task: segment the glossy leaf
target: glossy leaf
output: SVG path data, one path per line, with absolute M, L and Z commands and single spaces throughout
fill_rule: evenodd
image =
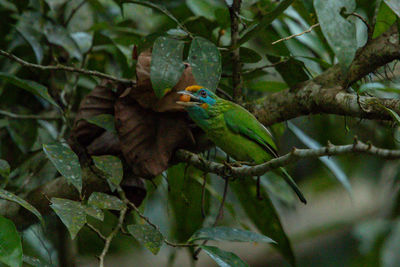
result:
M 0 215 L 0 262 L 1 262 L 11 267 L 18 267 L 22 266 L 22 255 L 23 255 L 21 238 L 13 222 L 10 220 Z
M 74 201 L 68 199 L 56 198 L 52 198 L 51 201 L 52 204 L 50 206 L 55 212 L 69 231 L 72 239 L 74 239 L 80 230 L 86 223 L 86 213 L 85 208 L 80 202 Z
M 350 194 L 352 194 L 352 190 L 351 185 L 346 174 L 344 173 L 338 164 L 334 159 L 327 157 L 329 156 L 325 156 L 323 157 L 319 157 L 319 160 L 323 162 L 334 175 L 336 178 L 344 187 L 349 193 Z M 308 147 L 312 149 L 317 149 L 321 147 L 321 145 L 316 141 L 310 137 L 306 135 L 306 134 L 293 124 L 289 122 L 288 127 L 297 137 L 303 143 Z
M 131 225 L 127 226 L 127 228 L 130 234 L 140 243 L 148 249 L 155 255 L 159 252 L 161 246 L 162 246 L 164 239 L 163 235 L 156 229 L 153 227 L 149 225 L 145 225 L 135 224 L 136 225 Z
M 198 85 L 203 86 L 213 91 L 215 91 L 220 79 L 222 70 L 221 65 L 221 57 L 220 53 L 215 45 L 211 42 L 201 37 L 197 37 L 193 39 L 189 52 L 188 60 L 190 65 L 192 68 L 192 72 Z
M 96 167 L 103 171 L 107 177 L 107 179 L 113 183 L 115 185 L 119 185 L 122 180 L 123 176 L 123 167 L 121 161 L 118 157 L 110 155 L 106 155 L 102 156 L 93 156 L 92 158 Z
M 224 267 L 245 267 L 250 266 L 236 255 L 236 254 L 219 249 L 218 247 L 212 246 L 201 245 L 200 247 L 219 265 L 217 266 Z
M 1 188 L 0 189 L 0 199 L 3 199 L 14 202 L 20 205 L 34 214 L 39 220 L 43 225 L 44 223 L 44 221 L 42 216 L 38 210 L 33 206 L 29 203 L 20 197 L 12 193 Z
M 93 193 L 92 193 L 88 200 L 88 204 L 94 206 L 95 206 L 101 209 L 117 210 L 121 210 L 125 208 L 125 205 L 118 197 L 99 192 L 95 192 Z
M 10 173 L 10 166 L 8 162 L 6 160 L 0 159 L 0 177 L 7 178 L 8 178 L 8 177 Z
M 43 144 L 43 150 L 47 156 L 56 168 L 66 179 L 70 183 L 81 193 L 82 189 L 82 172 L 78 157 L 70 148 L 67 144 L 59 143 L 54 143 L 50 144 Z
M 260 231 L 260 232 L 276 241 L 276 246 L 281 252 L 284 257 L 295 267 L 295 259 L 290 242 L 281 224 L 278 214 L 269 197 L 262 188 L 260 193 L 261 193 L 262 200 L 257 199 L 256 192 L 256 182 L 250 177 L 244 177 L 231 183 L 230 182 L 230 187 L 233 191 L 241 204 L 243 209 L 249 218 Z
M 385 32 L 396 22 L 397 18 L 396 14 L 391 10 L 385 2 L 382 2 L 379 9 L 377 16 L 373 34 L 372 38 L 376 38 L 380 36 L 381 34 Z
M 110 114 L 101 114 L 87 119 L 85 120 L 91 123 L 107 130 L 113 133 L 117 133 L 116 132 L 114 121 L 114 116 Z
M 12 139 L 18 147 L 23 153 L 28 153 L 31 149 L 37 138 L 38 132 L 38 128 L 37 124 L 35 120 L 26 120 L 12 119 L 8 119 L 7 129 Z
M 384 1 L 393 11 L 399 18 L 400 16 L 400 1 L 398 0 L 384 0 Z
M 388 108 L 384 106 L 382 106 L 390 115 L 396 122 L 399 126 L 400 124 L 400 115 L 396 113 L 396 112 L 391 109 Z
M 57 45 L 63 47 L 68 53 L 70 57 L 75 58 L 78 60 L 82 60 L 82 56 L 80 50 L 78 46 L 74 40 L 69 34 L 66 29 L 61 26 L 57 25 L 52 25 L 51 23 L 47 23 L 44 29 L 44 33 L 49 43 Z
M 18 78 L 17 76 L 10 74 L 2 72 L 0 72 L 0 80 L 11 83 L 12 84 L 33 94 L 42 98 L 46 100 L 50 103 L 57 107 L 59 107 L 57 103 L 53 100 L 51 96 L 50 96 L 46 87 L 40 84 L 33 81 Z
M 43 49 L 40 43 L 39 36 L 40 38 L 40 33 L 37 31 L 32 27 L 24 24 L 16 28 L 17 32 L 28 42 L 34 52 L 36 59 L 36 60 L 39 65 L 42 61 L 43 57 Z
M 257 233 L 245 230 L 232 228 L 228 227 L 218 226 L 220 227 L 209 227 L 200 229 L 195 232 L 189 240 L 191 242 L 198 240 L 210 240 L 223 241 L 244 242 L 258 242 L 277 243 L 268 237 Z
M 246 42 L 257 35 L 261 30 L 266 28 L 293 3 L 294 0 L 283 0 L 285 1 L 281 1 L 277 7 L 269 13 L 263 16 L 261 20 L 256 24 L 251 27 L 248 28 L 248 29 L 240 39 L 238 43 L 238 45 L 240 45 Z
M 93 35 L 90 34 L 85 32 L 76 32 L 71 34 L 72 39 L 73 39 L 78 46 L 82 54 L 85 53 L 87 53 L 90 49 L 92 45 L 93 39 Z
M 339 62 L 344 69 L 349 67 L 355 55 L 357 49 L 356 28 L 354 23 L 343 17 L 342 13 L 349 14 L 353 12 L 356 6 L 354 0 L 337 0 L 333 1 L 319 0 L 315 0 L 314 5 L 322 31 L 329 44 L 335 53 Z
M 183 53 L 184 43 L 181 41 L 165 37 L 158 37 L 154 43 L 152 53 L 150 76 L 153 89 L 157 97 L 161 98 L 175 86 L 179 80 L 181 76 L 184 69 L 184 65 L 182 61 L 182 57 Z

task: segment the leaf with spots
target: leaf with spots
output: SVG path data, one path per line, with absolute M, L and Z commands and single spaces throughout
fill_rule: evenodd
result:
M 80 230 L 86 223 L 86 213 L 85 208 L 80 202 L 74 201 L 68 199 L 56 198 L 51 199 L 52 204 L 50 206 L 55 212 L 67 228 L 70 233 L 72 239 L 74 239 Z
M 92 124 L 93 124 L 102 128 L 113 133 L 117 133 L 116 132 L 114 121 L 114 116 L 110 114 L 101 114 L 90 118 L 88 118 L 85 120 Z
M 219 51 L 217 47 L 211 42 L 201 37 L 197 37 L 193 39 L 189 52 L 188 60 L 190 65 L 192 68 L 192 72 L 194 76 L 197 83 L 198 84 L 207 88 L 213 91 L 215 91 L 220 79 L 222 70 L 221 63 L 221 56 Z
M 22 266 L 22 255 L 23 255 L 21 238 L 13 222 L 10 220 L 0 215 L 0 262 L 1 262 L 11 267 L 17 267 Z
M 160 37 L 155 40 L 153 47 L 150 70 L 150 77 L 153 89 L 157 97 L 161 98 L 173 88 L 178 82 L 184 70 L 184 65 L 182 61 L 184 42 L 169 38 L 165 37 Z
M 104 220 L 104 212 L 99 208 L 95 206 L 87 205 L 83 206 L 85 207 L 86 214 L 99 220 L 102 221 Z
M 268 237 L 257 233 L 245 230 L 238 229 L 227 227 L 220 226 L 218 227 L 208 227 L 197 230 L 188 241 L 191 242 L 198 240 L 211 240 L 222 241 L 243 242 L 256 242 L 277 243 Z
M 164 239 L 163 235 L 156 229 L 153 227 L 149 225 L 141 225 L 137 224 L 135 225 L 129 225 L 127 228 L 130 234 L 138 241 L 155 255 L 159 252 L 161 246 L 162 246 Z
M 6 160 L 0 159 L 0 177 L 6 178 L 7 179 L 10 173 L 10 166 L 8 162 Z
M 44 225 L 44 221 L 42 216 L 38 210 L 33 206 L 29 203 L 20 197 L 10 192 L 0 188 L 0 199 L 3 199 L 14 202 L 20 205 L 31 212 L 38 218 L 40 222 Z
M 106 155 L 102 156 L 93 156 L 92 158 L 96 167 L 102 171 L 105 175 L 108 181 L 112 183 L 113 184 L 110 184 L 111 189 L 114 190 L 116 185 L 117 186 L 118 186 L 122 180 L 123 176 L 123 167 L 121 161 L 118 157 L 110 155 Z
M 213 246 L 209 246 L 201 245 L 200 247 L 219 265 L 217 266 L 224 267 L 247 267 L 250 266 L 236 255 L 236 254 L 222 250 L 217 247 Z
M 125 205 L 118 197 L 99 192 L 94 192 L 94 194 L 93 192 L 89 198 L 88 203 L 88 204 L 99 208 L 101 209 L 116 210 L 121 210 L 125 208 Z
M 43 144 L 43 150 L 47 156 L 56 168 L 67 180 L 70 183 L 81 193 L 82 189 L 82 172 L 78 157 L 70 148 L 67 144 L 59 143 L 54 143 L 50 144 Z

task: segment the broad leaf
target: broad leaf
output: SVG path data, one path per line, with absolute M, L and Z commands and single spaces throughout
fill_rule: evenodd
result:
M 18 267 L 22 266 L 22 255 L 23 255 L 21 238 L 13 222 L 10 220 L 0 215 L 0 262 L 12 267 Z
M 273 93 L 274 92 L 278 92 L 288 88 L 288 86 L 287 84 L 283 82 L 273 81 L 259 81 L 252 83 L 253 82 L 248 83 L 246 87 L 248 87 L 250 90 L 262 92 L 269 92 Z
M 219 249 L 219 247 L 202 245 L 203 246 L 200 246 L 220 267 L 243 267 L 250 266 L 236 255 L 236 254 Z
M 28 153 L 32 148 L 37 138 L 38 132 L 38 126 L 36 121 L 27 119 L 28 120 L 14 119 L 8 119 L 7 129 L 12 139 L 18 147 L 23 153 Z
M 152 53 L 150 76 L 153 89 L 157 97 L 161 98 L 175 86 L 179 80 L 181 76 L 184 69 L 184 65 L 182 61 L 182 57 L 183 53 L 184 43 L 181 41 L 165 37 L 158 37 L 154 43 Z
M 211 240 L 224 241 L 245 242 L 258 242 L 277 243 L 268 237 L 257 233 L 245 230 L 226 227 L 221 226 L 219 227 L 209 227 L 200 229 L 193 234 L 189 241 L 192 242 L 198 240 Z
M 10 173 L 10 166 L 8 162 L 6 160 L 0 159 L 0 177 L 7 178 L 8 178 L 8 177 Z
M 82 189 L 82 172 L 78 157 L 70 148 L 67 144 L 59 143 L 54 143 L 50 144 L 43 144 L 43 150 L 47 156 L 56 168 L 67 180 L 70 183 L 81 193 Z
M 43 55 L 43 49 L 40 43 L 39 39 L 41 35 L 41 33 L 40 33 L 32 27 L 28 25 L 25 25 L 28 23 L 24 23 L 20 26 L 16 27 L 17 32 L 28 42 L 35 54 L 36 59 L 38 64 L 42 63 Z
M 103 171 L 109 181 L 113 183 L 115 185 L 119 185 L 122 180 L 123 176 L 123 167 L 121 161 L 118 157 L 109 155 L 104 155 L 106 156 L 93 156 L 92 158 L 96 167 L 102 171 Z
M 116 132 L 114 121 L 114 116 L 110 114 L 102 114 L 86 119 L 88 122 L 98 126 L 107 130 L 113 133 L 117 133 Z
M 238 46 L 246 42 L 255 36 L 263 29 L 267 28 L 268 24 L 269 25 L 280 15 L 292 4 L 294 0 L 284 0 L 279 3 L 279 4 L 274 10 L 267 14 L 263 16 L 259 23 L 256 24 L 249 28 L 244 34 L 241 38 L 238 43 Z
M 76 32 L 71 34 L 72 39 L 73 39 L 78 46 L 82 54 L 83 53 L 87 53 L 90 49 L 92 45 L 93 39 L 93 35 L 90 34 L 85 32 Z
M 328 157 L 329 156 L 325 156 L 323 157 L 319 157 L 319 161 L 320 159 L 328 168 L 333 173 L 336 178 L 344 187 L 349 193 L 350 195 L 352 194 L 352 190 L 351 185 L 346 174 L 343 172 L 337 162 L 333 159 Z M 317 149 L 321 147 L 321 146 L 318 142 L 306 135 L 306 134 L 293 124 L 289 122 L 288 124 L 288 128 L 308 147 L 312 149 Z
M 68 53 L 70 57 L 75 58 L 80 61 L 81 59 L 82 61 L 82 56 L 80 50 L 78 46 L 74 40 L 69 34 L 66 29 L 61 26 L 57 25 L 54 25 L 50 23 L 46 23 L 44 30 L 44 33 L 49 43 L 57 45 L 63 47 Z
M 99 220 L 102 221 L 104 220 L 104 212 L 99 208 L 95 206 L 87 205 L 84 206 L 86 214 Z
M 149 225 L 145 225 L 135 224 L 136 225 L 131 225 L 127 226 L 127 228 L 130 234 L 138 241 L 155 255 L 159 252 L 161 246 L 162 246 L 164 239 L 163 235 L 157 230 L 153 227 Z
M 204 86 L 212 91 L 215 91 L 220 79 L 222 69 L 221 66 L 221 56 L 219 51 L 217 47 L 211 42 L 201 37 L 197 37 L 193 39 L 189 52 L 188 60 L 192 68 L 192 72 L 198 85 Z
M 377 16 L 373 34 L 372 38 L 376 38 L 378 37 L 385 32 L 396 22 L 397 18 L 396 14 L 392 11 L 385 2 L 382 2 L 379 9 Z
M 196 15 L 205 17 L 207 19 L 212 21 L 216 19 L 215 15 L 215 11 L 220 7 L 222 6 L 218 1 L 212 0 L 186 0 L 186 4 L 191 11 Z
M 95 192 L 93 193 L 92 193 L 88 200 L 88 204 L 94 206 L 95 206 L 101 209 L 117 210 L 121 210 L 125 208 L 125 204 L 117 197 L 109 195 L 104 193 L 99 192 Z
M 240 60 L 244 63 L 255 63 L 259 62 L 262 58 L 257 52 L 253 50 L 246 47 L 240 47 Z
M 258 229 L 265 235 L 270 237 L 278 243 L 275 245 L 281 252 L 284 257 L 295 267 L 295 259 L 290 242 L 282 226 L 277 212 L 268 195 L 261 189 L 261 194 L 262 200 L 257 199 L 256 192 L 256 182 L 250 177 L 244 177 L 229 184 L 232 190 L 233 190 L 246 214 Z
M 343 17 L 343 13 L 348 14 L 352 13 L 355 9 L 356 5 L 354 0 L 337 0 L 333 1 L 319 0 L 315 0 L 314 5 L 322 31 L 329 44 L 334 51 L 339 62 L 344 70 L 351 65 L 357 49 L 356 28 L 354 23 Z
M 44 223 L 44 221 L 42 216 L 38 210 L 33 206 L 29 203 L 20 197 L 10 192 L 0 188 L 0 199 L 3 199 L 14 202 L 20 205 L 34 214 L 39 220 L 43 225 Z
M 86 213 L 85 208 L 80 202 L 74 201 L 67 199 L 56 198 L 52 198 L 51 201 L 52 202 L 51 207 L 55 212 L 69 231 L 72 239 L 74 239 L 80 230 L 86 223 Z
M 0 72 L 0 79 L 6 82 L 8 82 L 33 94 L 42 98 L 46 100 L 50 103 L 57 107 L 59 107 L 57 103 L 53 100 L 51 96 L 50 96 L 46 87 L 40 84 L 33 81 L 21 79 L 14 75 L 2 72 Z
M 395 13 L 399 18 L 400 16 L 400 1 L 398 0 L 384 0 L 384 1 Z

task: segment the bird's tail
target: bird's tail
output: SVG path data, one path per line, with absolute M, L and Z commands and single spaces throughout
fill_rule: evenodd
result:
M 297 185 L 293 179 L 286 170 L 282 167 L 281 168 L 280 166 L 279 171 L 282 175 L 284 179 L 287 183 L 292 189 L 296 194 L 302 203 L 307 204 L 307 202 L 304 196 Z

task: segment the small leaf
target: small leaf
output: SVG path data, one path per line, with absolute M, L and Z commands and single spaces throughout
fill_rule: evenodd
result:
M 74 201 L 68 199 L 56 198 L 51 199 L 52 204 L 50 206 L 55 212 L 69 231 L 72 239 L 74 239 L 80 230 L 86 223 L 86 213 L 85 208 L 80 202 Z
M 73 39 L 78 46 L 82 54 L 87 53 L 90 49 L 92 45 L 93 39 L 93 35 L 90 34 L 85 32 L 76 32 L 71 34 L 72 39 Z
M 82 189 L 82 172 L 78 157 L 70 148 L 67 144 L 59 143 L 54 143 L 50 144 L 43 144 L 43 150 L 47 156 L 56 168 L 67 180 L 70 183 L 81 193 Z
M 386 107 L 382 105 L 381 105 L 390 115 L 396 122 L 399 126 L 400 124 L 400 118 L 399 114 L 398 114 L 394 111 L 393 110 Z
M 29 25 L 25 25 L 28 23 L 24 23 L 20 26 L 16 27 L 17 32 L 28 42 L 35 54 L 38 65 L 42 62 L 43 56 L 43 50 L 39 39 L 41 35 L 42 34 Z
M 223 241 L 244 242 L 258 242 L 277 243 L 268 237 L 257 233 L 245 230 L 238 229 L 227 227 L 219 226 L 221 227 L 209 227 L 200 229 L 193 234 L 189 241 L 192 242 L 198 240 L 210 240 Z
M 343 11 L 347 14 L 353 13 L 356 5 L 354 0 L 337 0 L 333 1 L 319 0 L 314 0 L 314 5 L 322 31 L 329 44 L 335 53 L 338 60 L 342 67 L 345 68 L 349 67 L 353 60 L 357 49 L 356 28 L 354 23 L 348 20 L 342 16 Z
M 88 204 L 102 209 L 117 210 L 121 210 L 125 208 L 125 205 L 118 197 L 99 192 L 95 192 L 93 193 L 92 193 L 88 200 Z
M 243 267 L 250 266 L 236 255 L 236 254 L 222 250 L 214 246 L 209 246 L 201 245 L 200 247 L 221 267 Z
M 393 11 L 399 18 L 400 16 L 400 1 L 398 0 L 384 0 L 384 1 Z
M 0 262 L 12 267 L 18 267 L 22 266 L 22 255 L 23 255 L 21 238 L 13 222 L 10 220 L 0 215 Z
M 115 185 L 119 185 L 122 180 L 123 176 L 123 167 L 121 162 L 119 158 L 115 156 L 107 155 L 103 155 L 105 156 L 93 156 L 92 158 L 96 167 L 99 169 L 104 172 L 107 177 L 107 179 L 113 183 Z
M 198 85 L 203 86 L 210 90 L 215 91 L 220 79 L 222 70 L 221 65 L 221 56 L 219 51 L 217 47 L 211 42 L 201 37 L 197 37 L 193 39 L 189 52 L 188 60 L 192 68 L 192 72 Z
M 14 75 L 2 72 L 0 72 L 0 77 L 3 81 L 8 82 L 29 92 L 46 100 L 50 103 L 57 107 L 59 107 L 57 103 L 53 100 L 51 96 L 50 96 L 46 87 L 40 84 L 33 81 L 21 79 L 17 77 Z
M 2 176 L 4 178 L 8 178 L 8 177 L 10 173 L 10 166 L 8 162 L 6 160 L 0 159 L 0 176 Z
M 136 225 L 131 225 L 127 226 L 127 228 L 130 234 L 144 246 L 148 249 L 155 255 L 159 252 L 161 246 L 162 246 L 164 239 L 163 235 L 156 229 L 153 227 L 149 225 L 145 225 L 135 224 Z
M 161 98 L 175 86 L 178 82 L 181 76 L 184 69 L 184 65 L 182 61 L 182 57 L 183 53 L 184 43 L 181 41 L 165 37 L 160 37 L 155 40 L 153 47 L 150 71 L 150 76 L 153 89 L 157 97 Z
M 376 22 L 372 38 L 374 39 L 378 37 L 385 32 L 396 22 L 397 18 L 396 14 L 391 10 L 385 2 L 382 2 L 380 7 L 376 18 Z
M 29 203 L 20 197 L 10 192 L 0 188 L 0 198 L 10 201 L 14 202 L 20 205 L 31 212 L 38 218 L 40 222 L 44 225 L 44 221 L 42 216 L 38 210 L 33 206 Z
M 89 205 L 84 205 L 86 214 L 99 220 L 102 221 L 104 220 L 104 212 L 100 209 L 97 207 Z
M 44 33 L 49 43 L 57 45 L 62 47 L 68 52 L 69 56 L 75 58 L 80 61 L 81 59 L 82 61 L 82 56 L 80 50 L 78 46 L 74 40 L 62 26 L 56 25 L 52 25 L 51 23 L 47 23 L 44 29 Z
M 117 133 L 116 132 L 114 121 L 114 116 L 110 114 L 102 114 L 89 118 L 86 119 L 88 122 L 98 126 L 107 130 L 113 133 Z
M 26 120 L 12 119 L 8 119 L 7 129 L 12 139 L 21 151 L 24 153 L 30 152 L 37 138 L 38 132 L 38 128 L 37 124 L 35 120 Z
M 334 175 L 337 179 L 344 187 L 349 193 L 350 195 L 352 194 L 352 190 L 351 185 L 346 174 L 343 172 L 337 162 L 333 159 L 328 157 L 329 156 L 325 156 L 323 157 L 319 157 L 319 160 L 323 162 Z M 292 123 L 288 122 L 288 127 L 297 137 L 302 142 L 308 147 L 312 149 L 317 149 L 321 147 L 321 145 L 316 141 L 308 136 L 302 131 Z
M 240 47 L 240 60 L 244 63 L 255 63 L 259 62 L 262 58 L 257 52 L 253 50 L 246 47 Z

